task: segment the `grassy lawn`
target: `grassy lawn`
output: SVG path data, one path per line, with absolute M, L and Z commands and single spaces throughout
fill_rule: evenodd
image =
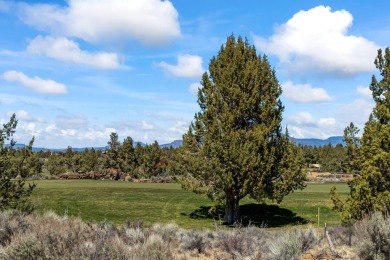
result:
M 156 222 L 163 223 L 173 222 L 184 228 L 212 228 L 214 224 L 220 222 L 214 220 L 208 213 L 208 209 L 214 204 L 205 197 L 188 191 L 181 190 L 180 184 L 135 183 L 112 181 L 80 180 L 47 180 L 45 181 L 35 181 L 37 186 L 32 195 L 33 202 L 38 205 L 38 211 L 43 212 L 50 209 L 61 215 L 66 214 L 79 217 L 87 221 L 102 221 L 106 220 L 121 225 L 126 219 L 135 220 L 142 219 L 147 227 Z M 317 208 L 320 207 L 321 225 L 325 222 L 335 224 L 339 223 L 339 216 L 331 210 L 332 205 L 329 192 L 332 184 L 309 184 L 305 190 L 296 192 L 287 196 L 281 204 L 277 205 L 270 203 L 266 205 L 260 205 L 249 199 L 244 199 L 241 204 L 241 214 L 245 222 L 251 221 L 257 224 L 265 223 L 269 227 L 277 227 L 302 223 L 316 223 Z M 347 184 L 336 184 L 339 192 L 346 194 L 348 190 Z

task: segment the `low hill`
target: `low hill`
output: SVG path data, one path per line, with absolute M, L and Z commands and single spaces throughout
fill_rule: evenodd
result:
M 307 146 L 317 146 L 317 147 L 326 145 L 330 144 L 333 146 L 337 146 L 335 145 L 340 144 L 345 145 L 345 143 L 343 141 L 343 136 L 334 136 L 326 139 L 306 138 L 290 138 L 298 144 L 300 145 Z

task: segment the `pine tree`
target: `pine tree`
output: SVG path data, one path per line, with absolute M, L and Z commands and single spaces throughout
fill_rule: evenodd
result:
M 360 219 L 374 210 L 385 212 L 390 212 L 390 51 L 387 47 L 383 56 L 382 50 L 378 50 L 378 54 L 375 60 L 375 64 L 382 78 L 379 82 L 373 74 L 370 86 L 375 104 L 373 111 L 365 125 L 364 132 L 361 141 L 361 155 L 359 158 L 359 165 L 361 168 L 360 175 L 349 183 L 350 191 L 348 198 L 346 202 L 341 201 L 335 194 L 335 189 L 332 190 L 335 209 L 339 210 L 343 212 L 343 219 L 345 220 L 350 216 L 355 219 Z
M 270 66 L 266 56 L 258 56 L 254 47 L 240 37 L 230 36 L 220 50 L 217 56 L 212 58 L 209 65 L 209 74 L 204 72 L 201 83 L 202 87 L 198 93 L 198 103 L 200 108 L 187 134 L 183 136 L 184 146 L 183 159 L 188 172 L 182 180 L 183 187 L 198 192 L 205 193 L 214 200 L 221 201 L 225 204 L 225 223 L 231 224 L 239 221 L 239 201 L 247 195 L 260 201 L 265 198 L 281 201 L 283 197 L 295 189 L 304 187 L 304 182 L 305 177 L 301 170 L 300 151 L 294 144 L 290 143 L 288 136 L 281 133 L 282 112 L 284 108 L 279 98 L 282 92 L 274 71 Z

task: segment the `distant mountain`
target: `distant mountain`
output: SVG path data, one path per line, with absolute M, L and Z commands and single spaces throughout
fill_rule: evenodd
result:
M 176 148 L 181 147 L 183 142 L 182 140 L 176 140 L 170 143 L 166 144 L 164 144 L 160 145 L 161 148 L 171 148 L 169 147 Z
M 333 146 L 337 146 L 335 145 L 340 144 L 345 145 L 345 143 L 343 141 L 343 136 L 334 136 L 326 139 L 306 138 L 301 138 L 303 139 L 297 138 L 290 138 L 298 144 L 300 145 L 309 146 L 317 146 L 317 147 L 326 145 L 330 144 Z
M 317 146 L 317 147 L 326 145 L 330 144 L 334 147 L 338 144 L 346 145 L 343 141 L 343 136 L 334 136 L 326 139 L 306 138 L 295 138 L 291 137 L 291 140 L 295 141 L 297 144 L 305 146 Z M 160 145 L 161 148 L 177 148 L 182 146 L 183 142 L 182 140 L 174 140 L 173 142 L 165 144 Z M 94 149 L 100 151 L 105 151 L 109 146 L 105 146 L 103 147 L 94 147 L 72 148 L 72 150 L 78 152 L 82 152 L 86 149 Z M 53 149 L 49 148 L 33 147 L 33 151 L 48 151 L 59 152 L 64 151 L 68 148 L 61 148 Z M 22 144 L 17 144 L 13 147 L 16 149 L 22 149 L 28 145 Z M 134 142 L 134 148 L 139 143 L 143 148 L 147 145 L 141 142 Z M 5 146 L 9 146 L 6 143 Z

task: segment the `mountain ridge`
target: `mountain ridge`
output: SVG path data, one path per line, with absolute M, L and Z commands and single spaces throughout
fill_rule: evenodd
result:
M 299 145 L 306 146 L 322 146 L 330 144 L 333 146 L 339 145 L 337 144 L 346 145 L 343 141 L 343 136 L 333 136 L 326 139 L 310 138 L 298 138 L 290 137 L 290 139 Z M 182 146 L 183 140 L 175 140 L 170 143 L 163 144 L 159 145 L 161 149 L 162 148 L 177 148 Z M 73 151 L 80 152 L 84 151 L 86 149 L 93 149 L 101 151 L 105 151 L 109 146 L 100 146 L 98 147 L 90 147 L 72 148 Z M 64 151 L 68 148 L 51 148 L 33 147 L 33 151 L 48 151 L 59 152 Z M 21 149 L 27 146 L 23 144 L 16 144 L 14 148 L 17 149 Z M 134 142 L 134 147 L 138 144 L 144 147 L 146 144 L 139 142 Z

